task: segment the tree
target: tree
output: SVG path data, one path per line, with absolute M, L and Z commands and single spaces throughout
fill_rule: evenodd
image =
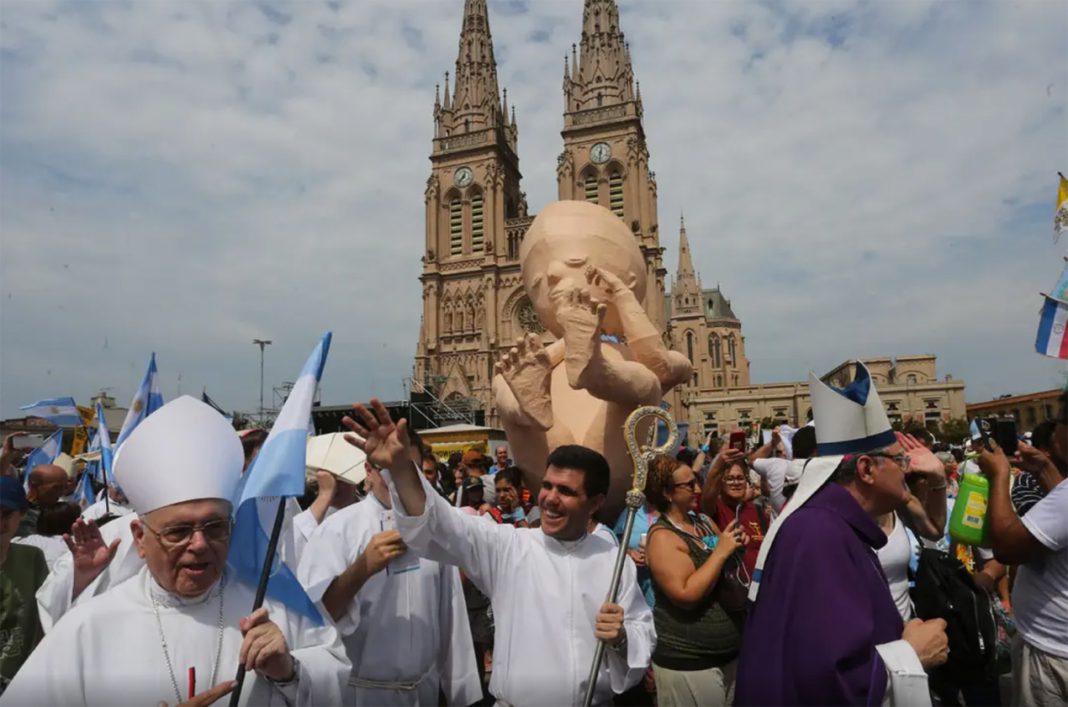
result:
M 964 418 L 955 418 L 943 422 L 941 433 L 943 440 L 952 444 L 960 444 L 970 436 L 970 429 L 968 421 Z

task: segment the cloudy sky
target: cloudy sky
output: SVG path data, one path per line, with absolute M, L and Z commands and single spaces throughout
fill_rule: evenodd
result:
M 336 333 L 323 384 L 325 404 L 403 394 L 402 380 L 410 374 L 421 309 L 418 275 L 424 243 L 423 187 L 428 174 L 434 86 L 455 61 L 463 0 L 241 2 L 158 0 L 72 2 L 5 0 L 0 13 L 0 416 L 41 397 L 73 395 L 81 402 L 106 387 L 125 405 L 155 350 L 167 399 L 204 388 L 227 408 L 253 409 L 260 393 L 256 336 L 274 340 L 266 355 L 267 387 L 293 377 L 323 330 Z M 1068 169 L 1068 10 L 1063 0 L 1016 2 L 801 2 L 622 0 L 621 15 L 643 94 L 651 161 L 659 180 L 661 227 L 671 269 L 676 264 L 677 218 L 683 212 L 704 286 L 720 283 L 742 319 L 754 382 L 794 380 L 853 356 L 936 353 L 941 371 L 967 380 L 969 401 L 1061 385 L 1065 364 L 1032 353 L 1041 291 L 1053 287 L 1067 243 L 1052 244 L 1051 231 L 1056 171 Z M 499 75 L 519 116 L 521 168 L 532 211 L 555 198 L 563 57 L 580 34 L 582 0 L 489 0 Z

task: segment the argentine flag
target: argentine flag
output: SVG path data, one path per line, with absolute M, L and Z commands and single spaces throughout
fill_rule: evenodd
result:
M 153 352 L 143 380 L 132 401 L 115 446 L 117 450 L 137 425 L 150 414 L 163 406 L 164 402 L 159 385 L 155 356 Z
M 307 360 L 266 440 L 236 489 L 233 501 L 235 516 L 228 561 L 239 577 L 250 586 L 256 587 L 265 561 L 273 522 L 280 504 L 285 503 L 285 497 L 300 496 L 304 494 L 308 422 L 315 393 L 324 368 L 332 335 L 328 331 Z M 291 570 L 275 556 L 273 560 L 277 567 L 268 581 L 267 596 L 321 624 L 322 618 Z M 261 514 L 260 505 L 270 512 Z
M 69 427 L 84 424 L 74 400 L 70 397 L 61 398 L 41 400 L 30 405 L 22 406 L 20 410 L 25 411 L 27 416 L 46 419 L 58 426 L 65 426 Z
M 62 450 L 63 431 L 61 428 L 48 438 L 41 446 L 30 453 L 26 459 L 24 470 L 24 486 L 28 491 L 30 474 L 34 467 L 43 464 L 52 464 Z
M 98 401 L 96 409 L 98 427 L 97 428 L 97 438 L 99 446 L 100 456 L 100 469 L 102 473 L 106 478 L 109 485 L 118 486 L 113 476 L 112 463 L 112 446 L 110 440 L 110 433 L 107 427 L 102 404 Z

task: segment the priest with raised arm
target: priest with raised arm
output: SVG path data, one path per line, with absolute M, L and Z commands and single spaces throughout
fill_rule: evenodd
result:
M 389 470 L 391 499 L 397 527 L 406 546 L 421 557 L 458 566 L 492 602 L 495 624 L 493 673 L 489 688 L 499 705 L 582 705 L 597 640 L 607 644 L 606 658 L 597 677 L 594 704 L 603 705 L 641 680 L 649 664 L 655 641 L 652 615 L 637 584 L 635 565 L 627 558 L 617 605 L 605 601 L 612 577 L 617 548 L 612 540 L 587 532 L 591 519 L 604 503 L 610 476 L 608 464 L 597 451 L 575 445 L 561 446 L 551 453 L 538 497 L 542 526 L 536 529 L 497 524 L 454 508 L 434 492 L 417 466 L 413 465 L 404 419 L 395 425 L 381 402 L 372 399 L 373 412 L 357 404 L 358 422 L 346 417 L 344 422 L 357 436 L 347 437 L 366 451 L 371 462 Z
M 242 705 L 337 705 L 351 668 L 336 630 L 269 600 L 251 615 L 255 591 L 226 568 L 232 524 L 231 500 L 244 464 L 241 445 L 226 419 L 206 404 L 187 396 L 168 403 L 139 425 L 116 455 L 114 472 L 138 517 L 130 524 L 137 553 L 146 564 L 136 575 L 69 611 L 42 641 L 0 699 L 1 705 L 108 705 L 211 704 L 231 691 L 239 663 L 248 670 L 241 697 Z

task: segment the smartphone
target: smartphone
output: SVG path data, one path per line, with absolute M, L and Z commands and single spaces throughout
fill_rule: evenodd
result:
M 1015 455 L 1018 449 L 1018 437 L 1016 423 L 1015 419 L 1011 418 L 1002 417 L 996 419 L 993 424 L 994 433 L 993 437 L 997 443 L 1004 451 L 1007 456 L 1011 456 Z
M 1015 419 L 1010 417 L 996 417 L 976 418 L 975 423 L 979 433 L 979 437 L 988 450 L 992 450 L 991 440 L 992 438 L 1008 457 L 1016 454 L 1018 447 L 1018 437 Z
M 647 533 L 641 533 L 639 537 L 639 544 L 640 548 L 644 550 L 647 544 Z
M 729 443 L 729 448 L 743 452 L 747 451 L 747 442 L 745 432 L 740 430 L 730 432 Z
M 38 434 L 27 434 L 29 435 L 14 437 L 12 443 L 14 449 L 35 449 L 41 447 L 44 442 L 43 436 Z

